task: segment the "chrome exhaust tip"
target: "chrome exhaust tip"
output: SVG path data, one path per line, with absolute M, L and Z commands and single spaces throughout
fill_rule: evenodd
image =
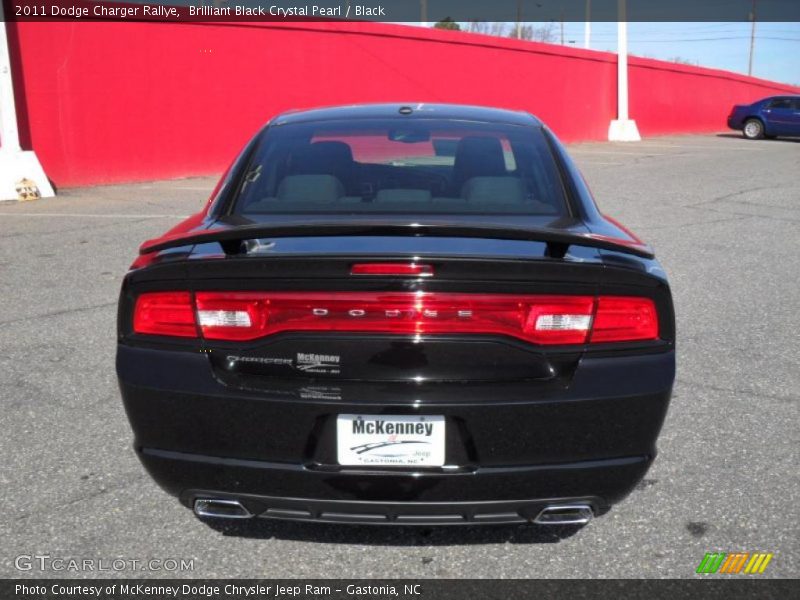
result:
M 594 516 L 594 512 L 591 506 L 587 504 L 567 504 L 563 505 L 550 505 L 544 508 L 532 522 L 541 525 L 580 525 L 588 523 Z
M 199 498 L 194 500 L 194 511 L 197 516 L 215 518 L 242 519 L 248 519 L 254 516 L 250 511 L 237 500 L 219 499 L 207 499 Z

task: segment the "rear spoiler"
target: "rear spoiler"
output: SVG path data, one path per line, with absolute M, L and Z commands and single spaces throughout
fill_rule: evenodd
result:
M 214 242 L 220 243 L 227 254 L 243 254 L 242 242 L 255 239 L 293 237 L 365 236 L 485 238 L 490 239 L 542 242 L 547 244 L 547 255 L 554 258 L 563 258 L 570 246 L 582 246 L 623 253 L 649 259 L 654 258 L 654 252 L 649 246 L 640 242 L 597 234 L 542 228 L 522 228 L 438 223 L 422 224 L 372 223 L 310 223 L 283 225 L 273 225 L 257 224 L 218 228 L 189 232 L 183 232 L 172 237 L 159 238 L 145 242 L 140 248 L 140 254 L 147 254 L 175 247 Z

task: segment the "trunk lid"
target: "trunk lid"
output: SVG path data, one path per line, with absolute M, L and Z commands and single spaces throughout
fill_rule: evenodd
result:
M 375 293 L 450 295 L 596 296 L 601 293 L 655 296 L 663 283 L 647 274 L 640 259 L 630 257 L 628 264 L 610 266 L 601 248 L 571 244 L 560 259 L 552 257 L 552 247 L 545 241 L 472 237 L 345 235 L 315 236 L 298 235 L 256 238 L 229 254 L 214 240 L 159 250 L 159 260 L 147 268 L 131 271 L 124 289 L 132 306 L 139 291 L 154 289 L 186 289 L 194 293 L 212 291 L 275 294 L 294 292 L 310 294 Z M 546 386 L 567 385 L 586 344 L 545 346 L 500 333 L 475 333 L 457 328 L 419 334 L 353 331 L 285 331 L 250 341 L 201 340 L 198 349 L 208 355 L 210 367 L 221 381 L 234 387 L 273 390 L 282 385 L 305 386 L 334 381 L 402 382 L 408 384 L 432 382 L 531 381 Z M 432 277 L 351 274 L 354 263 L 424 264 L 432 268 Z M 624 253 L 615 259 L 624 262 Z M 306 309 L 326 308 L 307 305 Z

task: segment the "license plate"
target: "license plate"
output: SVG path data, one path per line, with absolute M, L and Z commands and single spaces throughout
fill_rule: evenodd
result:
M 339 464 L 349 466 L 371 465 L 378 466 L 442 466 L 445 462 L 445 416 L 420 416 L 362 415 L 344 414 L 337 417 L 337 452 Z

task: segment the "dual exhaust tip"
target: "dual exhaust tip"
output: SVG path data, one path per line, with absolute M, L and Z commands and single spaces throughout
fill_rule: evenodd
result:
M 561 505 L 548 505 L 533 519 L 533 523 L 540 525 L 582 525 L 587 523 L 594 517 L 594 512 L 591 506 L 587 504 L 565 504 Z M 209 518 L 248 519 L 256 516 L 237 500 L 225 499 L 209 499 L 197 498 L 194 503 L 194 511 L 197 516 Z
M 237 500 L 221 499 L 205 499 L 197 498 L 194 503 L 194 511 L 197 516 L 211 518 L 244 519 L 248 519 L 254 516 L 248 509 Z
M 594 512 L 591 506 L 587 504 L 566 504 L 562 505 L 549 505 L 542 510 L 532 522 L 541 525 L 583 525 L 589 522 L 594 516 Z

